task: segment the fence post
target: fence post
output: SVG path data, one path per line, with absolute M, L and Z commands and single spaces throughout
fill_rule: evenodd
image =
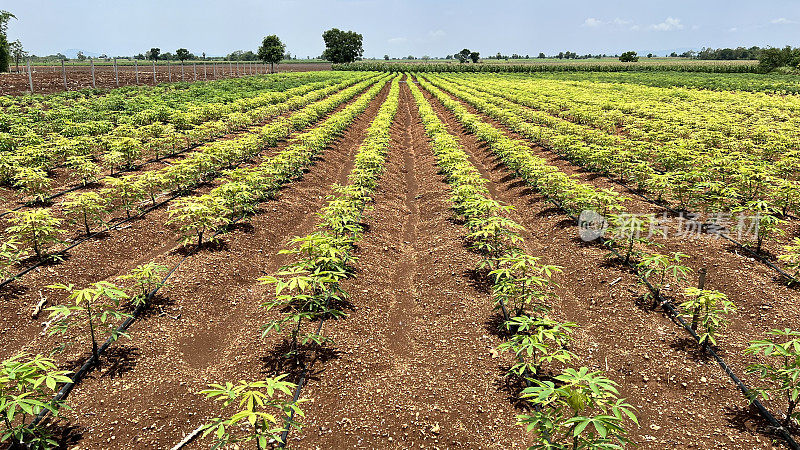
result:
M 134 57 L 135 75 L 136 79 L 136 83 L 138 86 L 139 82 L 138 65 L 138 63 L 137 58 L 136 60 Z
M 31 70 L 30 62 L 30 58 L 28 58 L 27 63 L 28 76 L 29 80 L 29 85 L 31 94 L 33 94 L 33 84 Z
M 61 61 L 62 68 L 62 72 L 64 87 L 65 91 L 68 91 L 67 81 L 65 68 L 65 64 L 63 58 Z
M 116 84 L 117 88 L 118 86 L 119 88 L 118 66 L 117 68 L 117 58 L 114 58 L 114 69 Z
M 156 62 L 154 58 L 153 63 L 153 79 L 155 85 L 157 83 L 156 76 Z
M 91 66 L 92 84 L 93 89 L 96 89 L 96 85 L 95 70 L 93 60 L 93 58 L 91 58 L 90 61 Z

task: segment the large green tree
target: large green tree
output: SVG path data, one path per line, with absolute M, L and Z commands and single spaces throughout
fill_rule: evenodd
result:
M 363 55 L 363 36 L 353 31 L 344 31 L 334 28 L 324 32 L 322 36 L 326 46 L 326 48 L 322 55 L 324 59 L 328 60 L 334 63 L 349 63 L 354 61 Z
M 270 72 L 274 72 L 274 65 L 280 62 L 284 56 L 285 50 L 285 45 L 276 34 L 264 37 L 261 45 L 258 50 L 258 58 L 266 63 L 270 63 Z
M 158 60 L 160 55 L 161 55 L 161 51 L 160 48 L 151 48 L 145 55 L 148 59 L 156 61 Z
M 4 10 L 0 10 L 0 72 L 9 72 L 9 64 L 11 53 L 7 36 L 7 28 L 9 20 L 16 17 L 11 13 Z
M 468 61 L 472 52 L 468 49 L 464 48 L 459 52 L 454 55 L 455 58 L 459 60 L 460 63 L 464 63 Z
M 191 54 L 187 49 L 183 48 L 178 48 L 180 49 L 177 49 L 175 54 L 176 58 L 182 62 L 190 58 Z

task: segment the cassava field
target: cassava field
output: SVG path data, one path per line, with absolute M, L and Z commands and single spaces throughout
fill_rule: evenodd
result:
M 797 289 L 800 247 L 800 84 L 794 76 L 745 73 L 571 71 L 531 73 L 460 73 L 423 65 L 354 64 L 326 71 L 278 73 L 220 80 L 0 98 L 0 275 L 0 408 L 4 433 L 65 449 L 257 447 L 328 448 L 616 448 L 628 441 L 643 449 L 691 448 L 708 449 L 796 448 L 800 432 L 796 402 L 800 392 L 800 293 Z

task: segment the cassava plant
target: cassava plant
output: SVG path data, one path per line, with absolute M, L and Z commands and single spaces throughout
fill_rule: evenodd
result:
M 132 304 L 137 307 L 145 303 L 152 292 L 157 288 L 164 286 L 163 276 L 170 269 L 166 266 L 160 265 L 150 262 L 136 267 L 129 273 L 119 278 L 123 280 L 132 280 L 134 284 L 138 289 L 138 293 L 131 298 Z
M 101 169 L 92 159 L 91 155 L 79 155 L 67 158 L 67 166 L 70 170 L 71 178 L 82 183 L 85 186 L 97 180 L 100 173 Z
M 16 174 L 14 184 L 17 187 L 26 195 L 31 203 L 40 203 L 45 202 L 48 198 L 49 191 L 51 186 L 51 180 L 45 171 L 39 168 L 27 167 L 22 167 Z
M 106 225 L 104 219 L 108 212 L 108 201 L 97 192 L 89 191 L 90 192 L 77 193 L 70 195 L 62 204 L 62 209 L 65 216 L 76 222 L 83 224 L 86 235 L 91 234 L 91 228 L 95 225 Z
M 346 299 L 347 295 L 341 288 L 340 283 L 348 274 L 347 266 L 349 243 L 348 238 L 340 238 L 324 232 L 316 232 L 305 237 L 293 239 L 293 249 L 281 250 L 278 254 L 294 254 L 302 257 L 299 261 L 283 267 L 273 275 L 260 278 L 261 284 L 275 284 L 275 297 L 262 304 L 268 310 L 280 310 L 285 312 L 282 316 L 266 324 L 263 333 L 279 332 L 291 325 L 291 348 L 286 357 L 299 357 L 299 345 L 315 344 L 320 346 L 330 340 L 314 331 L 305 331 L 302 324 L 325 317 L 338 318 L 345 314 L 331 305 Z
M 13 238 L 5 239 L 0 246 L 0 279 L 5 280 L 12 275 L 12 269 L 24 256 L 24 252 L 20 248 L 20 242 Z
M 207 194 L 198 197 L 184 198 L 178 199 L 171 207 L 169 213 L 170 219 L 167 224 L 176 224 L 183 235 L 183 244 L 187 245 L 196 238 L 198 248 L 203 245 L 203 237 L 230 223 L 229 216 L 231 212 L 225 205 L 223 198 Z
M 37 258 L 41 259 L 52 245 L 60 242 L 59 235 L 63 233 L 63 230 L 59 229 L 62 220 L 51 215 L 48 209 L 43 208 L 15 211 L 11 216 L 9 221 L 12 225 L 5 230 L 10 234 L 11 238 L 18 242 L 29 245 L 33 250 Z
M 780 228 L 786 221 L 779 218 L 780 212 L 766 201 L 762 200 L 750 201 L 745 205 L 734 209 L 733 211 L 739 213 L 739 221 L 735 226 L 740 236 L 746 238 L 751 237 L 755 237 L 755 245 L 757 253 L 761 253 L 764 241 L 785 234 L 784 230 Z
M 555 361 L 566 363 L 576 356 L 566 348 L 570 340 L 571 329 L 577 326 L 574 322 L 561 323 L 546 317 L 535 317 L 524 315 L 512 318 L 504 323 L 506 329 L 513 333 L 509 339 L 498 346 L 497 350 L 508 350 L 515 354 L 516 362 L 509 370 L 509 375 L 525 378 L 530 377 L 536 377 L 540 372 L 543 364 Z
M 770 386 L 754 389 L 752 393 L 753 398 L 760 396 L 768 400 L 772 394 L 785 398 L 787 406 L 783 425 L 787 427 L 793 422 L 800 424 L 800 411 L 795 410 L 800 400 L 800 332 L 788 329 L 781 330 L 773 330 L 767 333 L 772 337 L 767 339 L 751 341 L 750 345 L 744 353 L 754 355 L 762 355 L 769 362 L 759 363 L 748 366 L 745 372 L 757 374 L 763 379 L 770 382 Z
M 800 275 L 800 238 L 794 238 L 791 244 L 783 246 L 784 253 L 778 256 L 779 260 L 786 264 L 786 267 L 790 270 L 794 271 L 793 278 L 797 279 L 798 275 Z
M 531 380 L 533 385 L 524 389 L 521 397 L 536 406 L 529 414 L 518 415 L 518 422 L 534 435 L 535 443 L 528 449 L 551 450 L 618 449 L 625 447 L 629 441 L 627 438 L 629 422 L 638 426 L 635 409 L 623 399 L 619 398 L 617 384 L 598 371 L 592 372 L 585 366 L 578 369 L 568 368 L 553 381 Z
M 108 187 L 101 190 L 100 194 L 109 198 L 120 207 L 125 210 L 126 218 L 131 218 L 131 213 L 138 210 L 137 204 L 142 200 L 145 194 L 134 175 L 128 175 L 117 178 L 108 178 L 106 181 Z
M 126 335 L 118 333 L 117 328 L 118 322 L 131 316 L 119 310 L 120 301 L 129 298 L 126 293 L 113 284 L 102 280 L 82 289 L 76 289 L 74 285 L 57 284 L 46 287 L 63 290 L 69 293 L 68 299 L 74 302 L 73 304 L 53 306 L 46 309 L 50 312 L 50 318 L 53 322 L 49 329 L 49 334 L 66 334 L 76 328 L 85 326 L 89 334 L 92 346 L 92 354 L 96 364 L 100 364 L 97 338 L 98 330 L 115 340 Z
M 239 443 L 253 442 L 257 450 L 269 449 L 273 442 L 284 444 L 281 435 L 290 428 L 301 429 L 301 423 L 288 417 L 305 417 L 300 406 L 306 399 L 293 400 L 292 391 L 297 385 L 284 380 L 287 375 L 280 375 L 274 378 L 267 378 L 263 381 L 216 384 L 211 384 L 204 390 L 199 393 L 220 403 L 226 416 L 212 419 L 204 428 L 203 437 L 211 435 L 214 441 L 213 450 L 233 445 L 237 448 Z
M 511 317 L 523 315 L 527 307 L 531 312 L 549 311 L 549 300 L 553 295 L 551 289 L 555 286 L 551 278 L 556 273 L 561 272 L 561 267 L 553 265 L 540 265 L 540 258 L 531 256 L 518 249 L 512 249 L 507 253 L 496 258 L 493 264 L 496 268 L 488 273 L 493 283 L 493 296 L 496 303 L 495 308 L 503 310 L 504 316 Z
M 44 450 L 58 447 L 58 442 L 54 440 L 51 433 L 41 424 L 32 424 L 31 419 L 46 410 L 54 417 L 58 417 L 61 408 L 68 408 L 64 401 L 51 401 L 52 396 L 58 389 L 59 384 L 71 382 L 68 371 L 59 370 L 53 360 L 44 356 L 20 353 L 0 362 L 0 444 L 10 444 L 12 450 L 32 449 L 37 450 Z
M 678 284 L 686 280 L 687 276 L 693 271 L 690 268 L 681 264 L 683 260 L 689 257 L 689 256 L 680 252 L 674 252 L 669 255 L 655 253 L 642 256 L 638 266 L 641 271 L 642 278 L 650 284 L 655 292 L 649 291 L 645 294 L 645 298 L 653 297 L 654 306 L 658 303 L 664 289 L 669 285 Z
M 723 315 L 732 313 L 736 309 L 734 304 L 724 293 L 714 290 L 709 290 L 690 287 L 683 292 L 686 299 L 680 306 L 688 318 L 691 318 L 691 329 L 697 332 L 699 328 L 700 343 L 704 349 L 710 344 L 716 346 L 716 338 L 721 335 L 721 330 L 727 325 L 727 321 Z

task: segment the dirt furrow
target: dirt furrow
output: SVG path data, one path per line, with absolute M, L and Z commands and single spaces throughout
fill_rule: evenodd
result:
M 315 401 L 306 404 L 307 424 L 302 432 L 290 437 L 289 445 L 296 448 L 522 448 L 523 430 L 515 424 L 515 411 L 498 391 L 503 375 L 488 350 L 500 342 L 484 328 L 491 315 L 491 299 L 470 284 L 470 270 L 479 259 L 463 247 L 463 227 L 450 221 L 449 190 L 438 171 L 409 89 L 403 84 L 398 115 L 392 130 L 392 144 L 386 170 L 367 221 L 370 230 L 358 244 L 357 276 L 346 283 L 353 309 L 347 318 L 328 327 L 338 352 L 302 393 Z

